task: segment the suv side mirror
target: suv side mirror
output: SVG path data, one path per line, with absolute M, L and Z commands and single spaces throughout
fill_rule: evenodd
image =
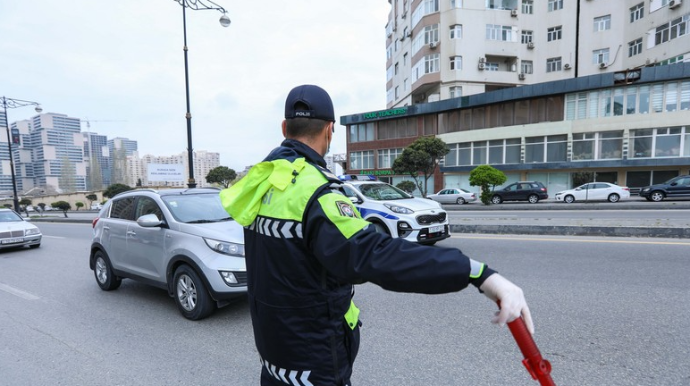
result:
M 143 227 L 155 227 L 160 226 L 163 222 L 154 214 L 148 214 L 140 216 L 137 220 L 137 224 Z

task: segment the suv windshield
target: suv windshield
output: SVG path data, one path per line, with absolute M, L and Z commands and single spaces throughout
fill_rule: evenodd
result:
M 356 187 L 363 195 L 371 199 L 379 201 L 388 200 L 395 200 L 413 198 L 403 191 L 388 184 L 382 183 L 376 183 L 374 184 L 363 184 Z
M 231 219 L 223 207 L 218 193 L 203 193 L 205 194 L 177 195 L 162 196 L 161 198 L 177 221 L 188 223 L 202 223 L 223 221 L 227 221 Z

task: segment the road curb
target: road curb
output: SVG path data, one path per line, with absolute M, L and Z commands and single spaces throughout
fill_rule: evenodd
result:
M 634 237 L 673 238 L 690 238 L 690 229 L 686 228 L 664 228 L 642 227 L 609 227 L 587 226 L 541 226 L 519 225 L 466 225 L 450 224 L 451 233 L 456 234 L 486 233 L 491 234 L 512 234 L 535 235 L 559 235 L 582 236 Z

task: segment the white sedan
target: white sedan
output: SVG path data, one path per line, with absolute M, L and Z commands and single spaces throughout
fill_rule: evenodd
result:
M 435 194 L 428 195 L 427 198 L 438 202 L 444 204 L 463 204 L 473 202 L 477 200 L 477 196 L 476 194 L 463 189 L 456 189 L 453 188 L 449 189 L 444 189 Z
M 576 201 L 608 201 L 614 203 L 625 199 L 629 199 L 630 195 L 629 188 L 624 186 L 622 187 L 611 183 L 601 182 L 593 182 L 585 184 L 573 189 L 563 191 L 556 193 L 555 198 L 556 200 L 568 203 L 572 203 Z

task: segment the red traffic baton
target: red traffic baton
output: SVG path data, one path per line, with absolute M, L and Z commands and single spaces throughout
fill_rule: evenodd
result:
M 508 323 L 508 327 L 514 338 L 524 357 L 522 362 L 533 379 L 538 381 L 541 386 L 556 386 L 550 375 L 551 369 L 551 365 L 549 361 L 543 358 L 535 342 L 527 328 L 521 316 L 513 321 Z M 498 303 L 500 309 L 500 300 Z

